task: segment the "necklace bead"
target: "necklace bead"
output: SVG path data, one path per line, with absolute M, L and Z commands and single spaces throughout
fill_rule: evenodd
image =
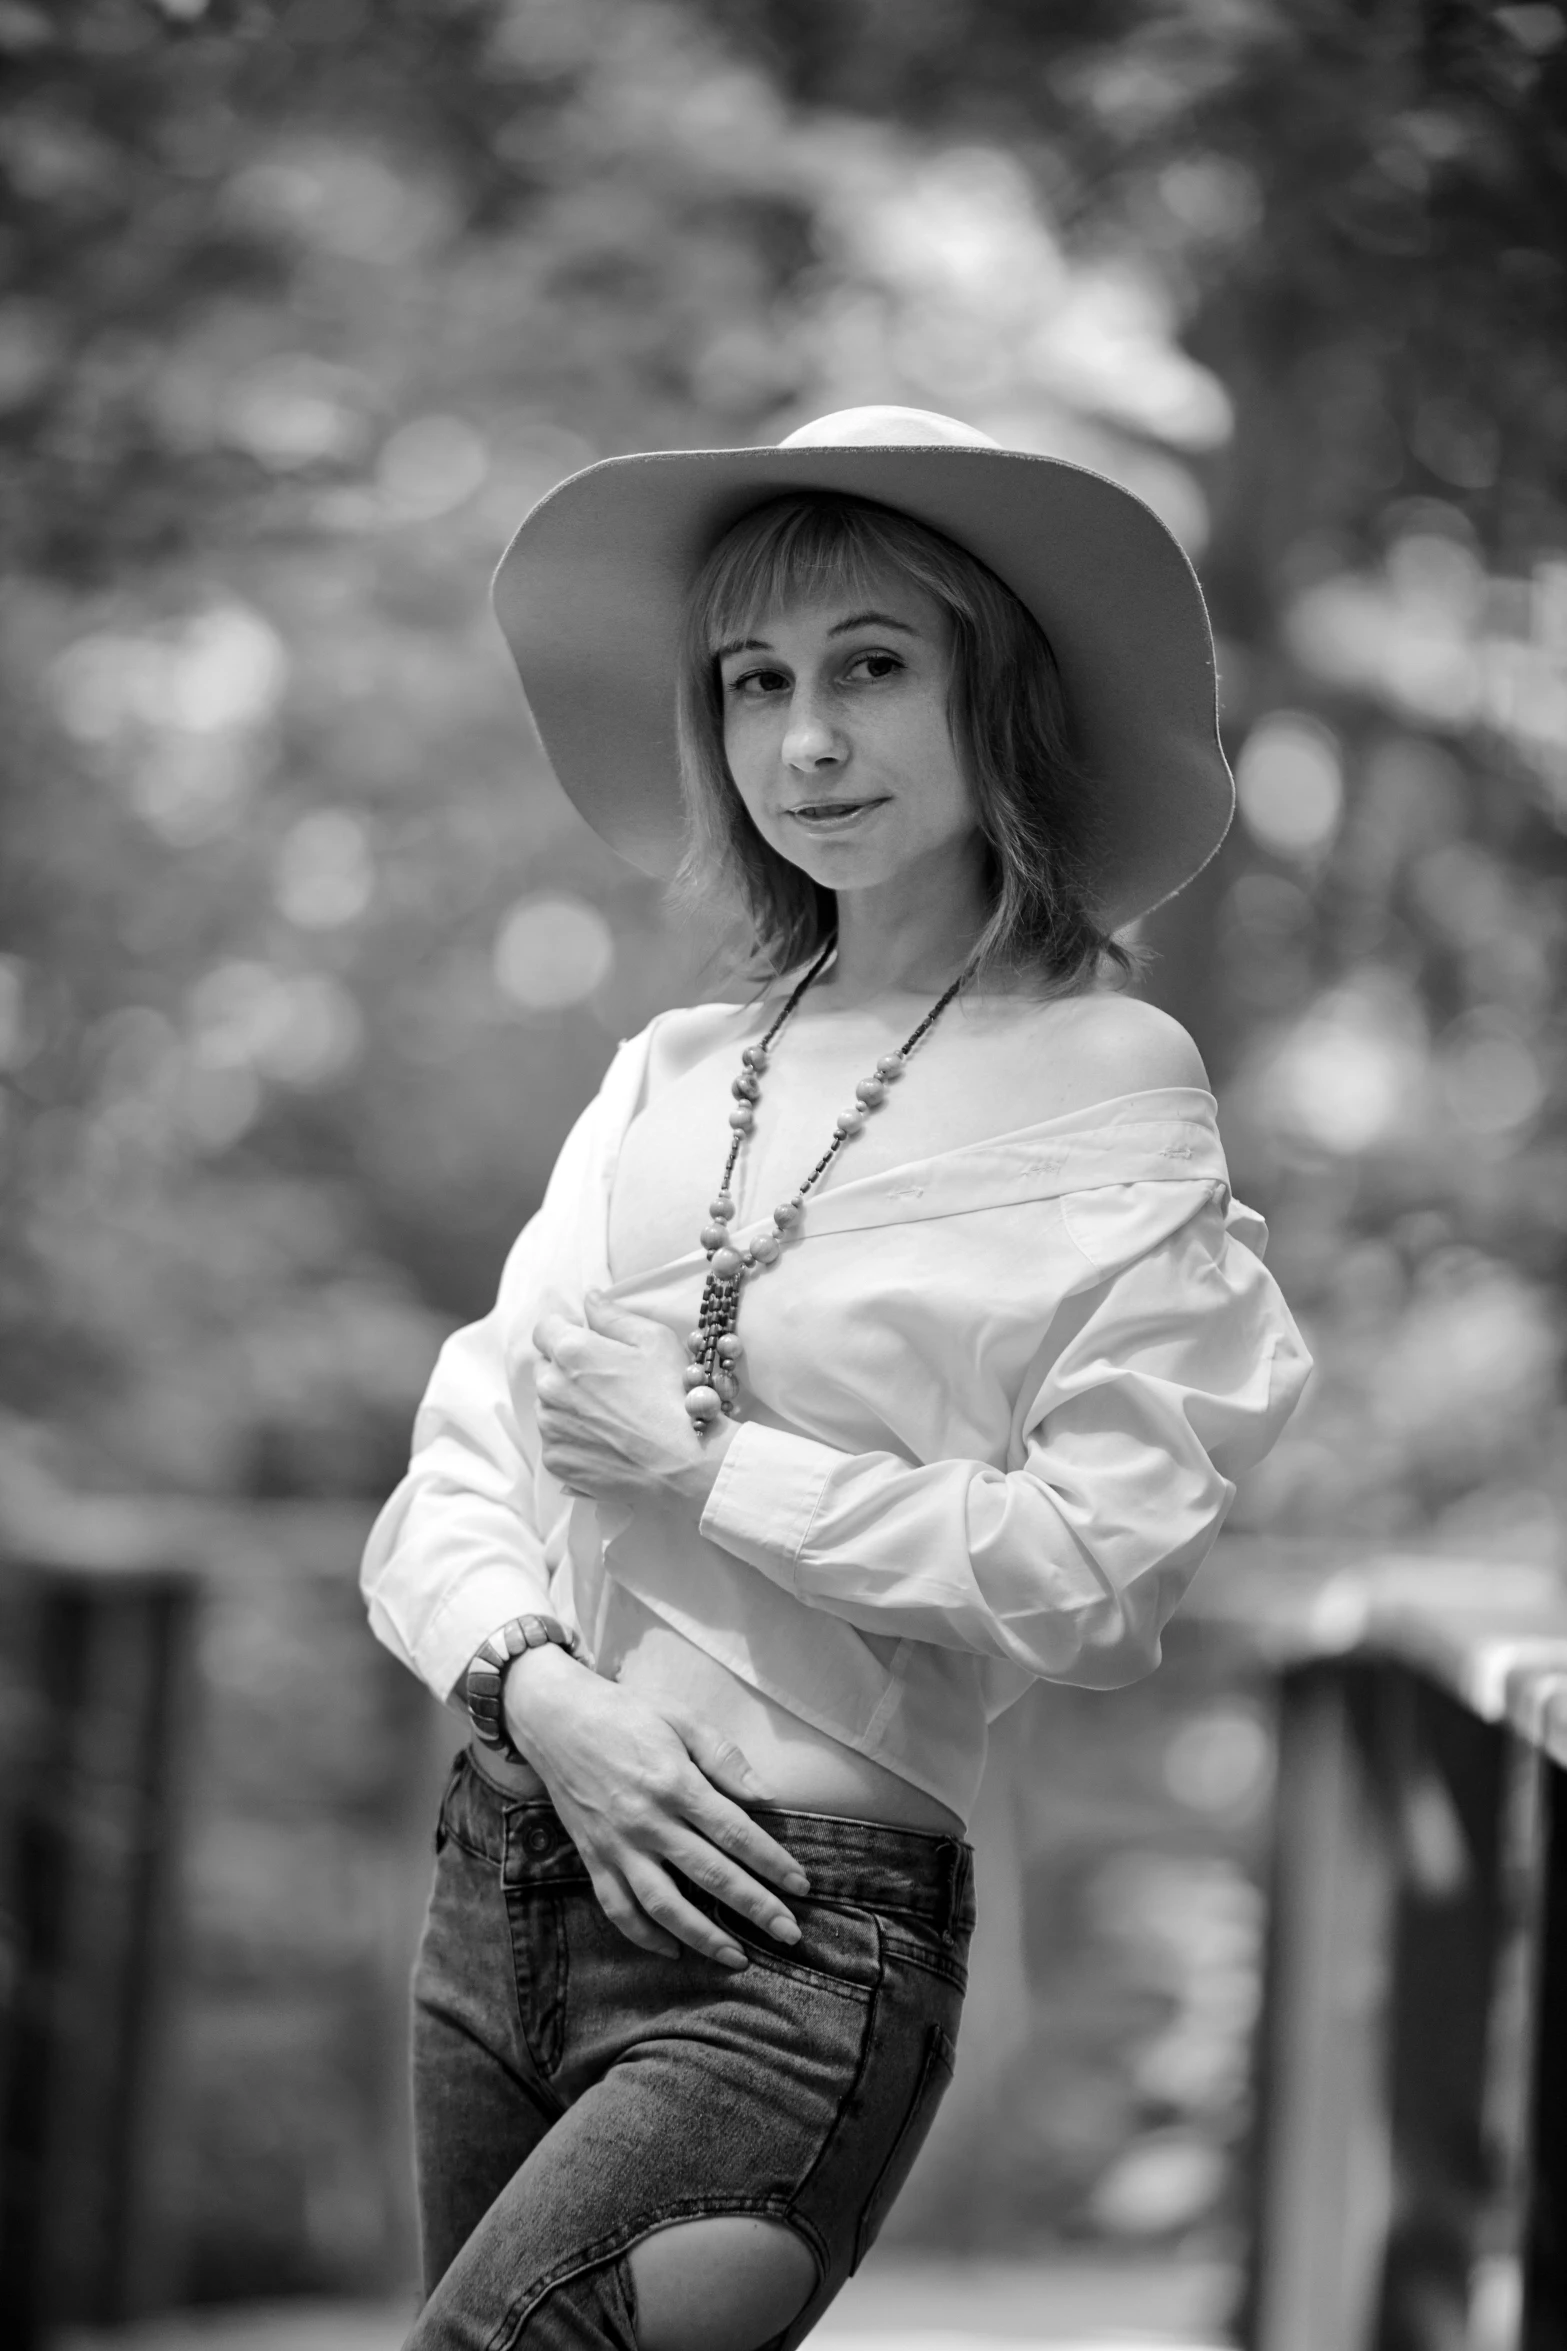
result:
M 777 1262 L 785 1243 L 802 1219 L 805 1195 L 819 1182 L 847 1140 L 862 1131 L 866 1115 L 883 1102 L 887 1084 L 903 1076 L 909 1055 L 961 989 L 966 972 L 945 991 L 898 1052 L 878 1058 L 874 1076 L 856 1085 L 854 1105 L 836 1115 L 830 1143 L 795 1192 L 773 1210 L 771 1226 L 761 1230 L 742 1252 L 732 1243 L 727 1229 L 736 1216 L 736 1200 L 729 1187 L 746 1135 L 752 1130 L 771 1045 L 833 953 L 835 942 L 829 942 L 796 986 L 761 1042 L 743 1048 L 741 1074 L 730 1083 L 735 1105 L 727 1115 L 733 1134 L 721 1184 L 700 1237 L 709 1262 L 696 1326 L 686 1342 L 691 1361 L 684 1374 L 686 1410 L 699 1431 L 722 1414 L 734 1417 L 739 1393 L 736 1368 L 743 1349 L 735 1330 L 741 1291 L 748 1276 Z

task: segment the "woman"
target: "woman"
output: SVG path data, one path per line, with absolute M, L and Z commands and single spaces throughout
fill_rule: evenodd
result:
M 1114 485 L 920 412 L 876 408 L 824 419 L 776 449 L 617 459 L 574 477 L 529 517 L 500 570 L 496 598 L 545 747 L 577 806 L 629 857 L 744 907 L 765 987 L 658 1018 L 620 1050 L 507 1264 L 493 1314 L 447 1343 L 416 1426 L 412 1466 L 371 1535 L 364 1578 L 375 1631 L 476 1727 L 443 1805 L 436 1887 L 415 1985 L 418 2162 L 429 2293 L 416 2345 L 612 2344 L 640 2351 L 739 2351 L 798 2342 L 874 2238 L 950 2076 L 972 1911 L 965 1829 L 992 1719 L 1038 1677 L 1113 1688 L 1157 1664 L 1160 1628 L 1301 1387 L 1307 1358 L 1228 1185 L 1200 1060 L 1175 1023 L 1103 986 L 1118 927 L 1183 884 L 1217 847 L 1231 814 L 1201 593 L 1163 526 Z

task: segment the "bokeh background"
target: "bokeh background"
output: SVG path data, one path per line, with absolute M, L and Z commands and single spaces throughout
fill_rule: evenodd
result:
M 1273 1262 L 1318 1358 L 1305 1406 L 1235 1507 L 1237 1532 L 1561 1563 L 1566 1502 L 1558 1377 L 1567 1181 L 1562 973 L 1567 859 L 1567 20 L 1558 6 L 1322 0 L 0 0 L 0 438 L 3 869 L 0 873 L 0 1528 L 18 1558 L 95 1512 L 197 1556 L 205 1578 L 180 1806 L 181 1883 L 159 2055 L 157 2299 L 395 2290 L 412 2274 L 401 2083 L 402 1987 L 449 1723 L 371 1647 L 352 1586 L 360 1536 L 403 1464 L 412 1409 L 444 1332 L 487 1307 L 503 1253 L 616 1042 L 664 1004 L 722 990 L 711 951 L 580 825 L 531 742 L 485 589 L 528 504 L 599 454 L 773 440 L 812 413 L 878 399 L 955 411 L 1007 443 L 1097 466 L 1151 502 L 1198 562 L 1214 616 L 1241 820 L 1201 881 L 1146 926 L 1147 992 L 1190 1025 L 1212 1070 L 1237 1187 L 1270 1218 Z M 1043 1691 L 1003 1726 L 982 1820 L 992 1907 L 968 2066 L 895 2228 L 951 2247 L 1236 2250 L 1271 1752 L 1267 1701 L 1210 1645 L 1176 1642 L 1165 1674 L 1113 1699 Z M 7 1720 L 29 1721 L 26 1630 L 12 1627 Z

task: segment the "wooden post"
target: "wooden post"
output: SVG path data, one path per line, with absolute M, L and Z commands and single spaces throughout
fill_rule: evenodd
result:
M 1528 2125 L 1522 2254 L 1522 2318 L 1518 2337 L 1524 2351 L 1557 2351 L 1567 2339 L 1567 1777 L 1558 1761 L 1539 1758 L 1539 1806 L 1538 1947 L 1535 1966 L 1532 2044 L 1524 2087 Z M 1558 1697 L 1553 1751 L 1567 1747 L 1567 1708 Z
M 1323 1660 L 1284 1675 L 1274 1905 L 1262 2050 L 1257 2217 L 1246 2339 L 1257 2351 L 1392 2351 L 1427 2342 L 1472 2351 L 1562 2351 L 1562 2211 L 1567 2139 L 1560 2085 L 1567 2056 L 1567 1864 L 1553 1825 L 1557 1772 L 1538 1747 L 1399 1660 Z
M 1386 1827 L 1374 1783 L 1378 1685 L 1377 1669 L 1335 1663 L 1286 1673 L 1280 1691 L 1280 1773 L 1266 2010 L 1260 2059 L 1258 2208 L 1244 2332 L 1254 2351 L 1370 2351 L 1391 2213 L 1392 2171 L 1386 2088 L 1386 1996 L 1394 1883 Z
M 1398 1869 L 1388 2026 L 1388 2094 L 1396 2201 L 1375 2341 L 1382 2344 L 1461 2342 L 1467 2351 L 1518 2351 L 1508 2312 L 1516 2309 L 1517 2196 L 1511 2160 L 1497 2150 L 1520 2135 L 1515 2117 L 1524 2017 L 1512 1984 L 1533 1940 L 1532 1918 L 1511 1901 L 1512 1863 L 1524 1823 L 1516 1808 L 1519 1781 L 1509 1772 L 1509 1734 L 1423 1675 L 1391 1662 L 1380 1669 L 1388 1728 L 1381 1747 L 1386 1811 L 1392 1827 Z
M 157 2300 L 164 2285 L 154 2207 L 155 2050 L 163 2007 L 174 1857 L 176 1750 L 188 1707 L 196 1576 L 183 1564 L 102 1564 L 56 1559 L 11 1561 L 6 1570 L 22 1639 L 25 1724 L 11 1751 L 1 1824 L 12 1958 L 10 1996 L 0 2024 L 0 2337 L 12 2351 L 29 2351 L 59 2321 L 116 2322 Z

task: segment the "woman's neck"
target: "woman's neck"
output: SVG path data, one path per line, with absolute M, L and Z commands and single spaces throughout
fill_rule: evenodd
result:
M 896 993 L 936 994 L 957 977 L 989 917 L 977 843 L 870 889 L 837 893 L 838 941 L 836 959 L 820 984 L 830 985 L 836 1003 L 845 1010 Z

